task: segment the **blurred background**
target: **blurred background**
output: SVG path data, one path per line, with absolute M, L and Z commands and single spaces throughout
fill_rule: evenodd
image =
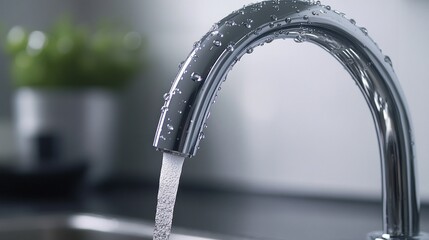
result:
M 167 1 L 115 0 L 36 0 L 0 0 L 0 28 L 2 48 L 0 56 L 0 160 L 3 175 L 20 168 L 17 175 L 34 174 L 40 165 L 73 174 L 80 173 L 79 163 L 87 164 L 91 184 L 99 184 L 110 179 L 123 179 L 157 183 L 161 164 L 161 154 L 151 146 L 163 101 L 162 95 L 167 91 L 178 70 L 178 64 L 185 59 L 195 41 L 204 35 L 215 22 L 249 2 L 244 0 L 199 1 L 195 0 Z M 379 154 L 375 130 L 370 112 L 360 92 L 342 66 L 321 49 L 308 43 L 296 44 L 292 41 L 278 40 L 245 56 L 229 75 L 228 79 L 212 112 L 206 137 L 197 156 L 185 162 L 182 184 L 275 194 L 292 194 L 359 199 L 378 199 L 381 194 L 381 180 Z M 342 11 L 368 29 L 370 35 L 391 59 L 406 96 L 414 124 L 420 191 L 424 202 L 429 202 L 429 126 L 429 111 L 427 107 L 429 83 L 426 71 L 429 66 L 426 24 L 429 20 L 429 2 L 422 0 L 404 0 L 354 1 L 327 0 L 322 2 Z M 137 69 L 119 69 L 120 73 L 104 71 L 113 67 L 107 64 L 99 70 L 89 67 L 94 72 L 93 82 L 80 84 L 65 80 L 64 85 L 48 82 L 56 76 L 65 79 L 74 78 L 79 82 L 79 74 L 67 67 L 68 74 L 57 74 L 57 61 L 51 60 L 29 76 L 20 76 L 15 64 L 16 58 L 5 46 L 11 30 L 20 25 L 31 40 L 32 33 L 35 42 L 24 50 L 36 51 L 29 58 L 36 56 L 41 46 L 49 43 L 53 27 L 59 24 L 68 15 L 70 23 L 86 30 L 90 39 L 107 22 L 107 32 L 100 41 L 108 48 L 95 57 L 107 60 L 117 43 L 103 43 L 119 36 L 132 56 L 115 55 L 114 60 L 121 59 L 129 65 L 140 64 Z M 99 83 L 97 79 L 107 79 L 113 76 L 126 83 Z M 34 77 L 43 66 L 47 71 L 41 74 L 42 84 Z M 58 40 L 57 46 L 64 45 L 66 50 L 72 48 L 69 43 Z M 109 35 L 118 25 L 120 32 Z

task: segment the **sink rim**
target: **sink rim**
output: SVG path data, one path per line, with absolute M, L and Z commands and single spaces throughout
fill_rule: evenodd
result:
M 115 234 L 152 238 L 154 223 L 150 221 L 110 215 L 89 213 L 79 213 L 67 214 L 39 214 L 22 216 L 0 217 L 0 233 L 19 231 L 25 231 L 23 230 L 34 231 L 41 230 L 46 231 L 60 229 L 65 229 L 86 231 L 92 231 Z M 179 228 L 173 228 L 170 240 L 245 240 L 250 238 L 224 236 L 220 234 L 214 234 L 201 231 Z

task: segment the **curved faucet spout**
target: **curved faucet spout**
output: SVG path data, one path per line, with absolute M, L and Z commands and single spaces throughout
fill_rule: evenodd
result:
M 359 87 L 372 113 L 378 136 L 382 169 L 383 189 L 383 232 L 370 237 L 374 239 L 423 239 L 419 232 L 419 206 L 415 186 L 414 152 L 412 131 L 405 101 L 389 58 L 383 55 L 378 47 L 369 37 L 365 28 L 359 28 L 354 20 L 345 18 L 344 14 L 333 10 L 328 6 L 321 5 L 319 1 L 275 0 L 250 5 L 234 12 L 217 23 L 212 28 L 201 40 L 195 43 L 194 48 L 182 66 L 169 92 L 164 95 L 165 100 L 155 138 L 154 145 L 157 149 L 186 157 L 190 157 L 196 154 L 200 140 L 204 138 L 203 130 L 210 113 L 210 107 L 229 71 L 240 59 L 244 54 L 253 52 L 254 47 L 263 45 L 277 39 L 292 39 L 296 42 L 311 42 L 325 49 L 341 63 L 351 75 Z

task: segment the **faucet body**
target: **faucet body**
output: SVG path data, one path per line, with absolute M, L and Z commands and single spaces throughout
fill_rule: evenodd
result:
M 159 150 L 190 158 L 196 154 L 199 143 L 204 137 L 205 123 L 210 115 L 210 108 L 229 72 L 244 54 L 253 52 L 253 48 L 269 43 L 276 39 L 292 39 L 296 42 L 310 42 L 322 47 L 338 60 L 351 75 L 361 91 L 372 113 L 378 137 L 382 170 L 383 222 L 383 231 L 369 234 L 369 239 L 386 239 L 421 240 L 429 238 L 419 230 L 419 203 L 416 190 L 414 162 L 414 145 L 412 129 L 406 104 L 389 57 L 382 54 L 375 42 L 369 37 L 366 29 L 356 26 L 354 19 L 347 19 L 343 13 L 333 10 L 329 6 L 321 5 L 319 1 L 274 0 L 248 5 L 226 17 L 214 25 L 210 31 L 199 41 L 195 43 L 192 52 L 182 64 L 169 92 L 164 95 L 165 102 L 161 110 L 161 115 L 154 142 L 154 146 Z

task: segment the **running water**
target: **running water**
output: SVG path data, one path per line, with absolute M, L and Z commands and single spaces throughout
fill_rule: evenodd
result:
M 155 223 L 155 228 L 153 238 L 153 240 L 168 240 L 171 232 L 172 223 L 174 207 L 181 173 L 183 164 L 185 158 L 164 152 L 163 156 L 163 160 L 160 178 L 159 190 L 158 195 L 158 203 L 156 212 Z

